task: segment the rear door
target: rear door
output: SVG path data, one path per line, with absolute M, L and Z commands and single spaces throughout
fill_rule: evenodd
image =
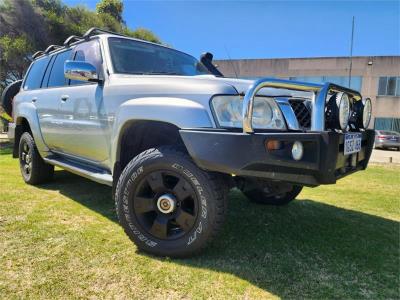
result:
M 46 92 L 46 86 L 42 86 L 46 76 L 49 71 L 53 62 L 54 57 L 46 56 L 37 60 L 36 60 L 30 68 L 24 81 L 22 91 L 18 96 L 22 98 L 24 102 L 32 103 L 35 106 L 38 117 L 41 132 L 43 139 L 47 146 L 52 147 L 54 138 L 53 131 L 54 124 L 57 114 L 59 103 L 50 99 Z
M 37 102 L 39 114 L 39 119 L 41 124 L 42 132 L 45 142 L 50 149 L 59 151 L 63 148 L 62 125 L 62 115 L 60 115 L 60 108 L 65 95 L 68 82 L 64 76 L 64 62 L 70 58 L 72 50 L 70 49 L 54 55 L 53 56 L 51 63 L 48 67 L 44 76 L 40 96 L 38 96 Z

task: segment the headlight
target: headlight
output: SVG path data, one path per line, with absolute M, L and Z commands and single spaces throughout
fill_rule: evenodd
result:
M 264 129 L 280 129 L 278 130 L 286 129 L 286 127 L 283 116 L 277 104 L 273 98 L 259 97 L 255 97 L 254 101 L 252 122 L 253 128 Z
M 286 127 L 283 116 L 278 106 L 273 98 L 261 97 L 255 97 L 254 102 L 252 124 L 254 129 L 286 129 Z M 221 127 L 229 127 L 242 128 L 242 124 L 243 120 L 242 116 L 243 102 L 239 96 L 215 96 L 212 100 L 211 104 L 216 116 L 218 123 Z
M 365 100 L 362 117 L 363 126 L 366 130 L 368 127 L 371 119 L 372 109 L 372 105 L 370 97 Z
M 348 124 L 350 115 L 350 101 L 347 94 L 342 92 L 336 94 L 336 104 L 338 108 L 339 112 L 338 116 L 339 120 L 339 125 L 342 130 L 345 130 Z
M 238 128 L 242 127 L 242 100 L 237 96 L 217 96 L 212 99 L 212 106 L 214 110 L 217 120 L 220 126 L 225 127 L 238 127 Z

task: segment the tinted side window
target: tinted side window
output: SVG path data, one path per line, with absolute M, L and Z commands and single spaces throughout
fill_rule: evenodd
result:
M 95 66 L 100 78 L 102 78 L 102 58 L 101 54 L 100 47 L 98 40 L 91 40 L 91 41 L 80 44 L 75 47 L 74 52 L 74 61 L 84 61 L 90 63 L 94 66 Z M 71 80 L 70 83 L 71 85 L 78 84 L 82 84 L 86 82 L 81 81 Z
M 41 87 L 47 87 L 48 79 L 49 81 L 50 72 L 52 68 L 53 63 L 56 56 L 54 54 L 53 57 L 52 55 L 49 63 L 46 69 L 46 71 L 44 77 L 42 81 L 42 83 Z
M 52 87 L 63 86 L 67 84 L 67 81 L 64 75 L 64 62 L 69 59 L 71 54 L 71 50 L 69 50 L 58 54 L 55 59 L 49 78 L 48 85 L 48 87 Z
M 38 60 L 34 62 L 27 75 L 26 80 L 25 80 L 23 89 L 26 90 L 36 89 L 40 88 L 42 80 L 44 74 L 49 61 L 49 57 L 45 57 L 43 58 Z

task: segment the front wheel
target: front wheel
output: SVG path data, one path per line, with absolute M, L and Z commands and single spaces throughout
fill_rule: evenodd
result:
M 275 205 L 282 206 L 280 205 L 285 205 L 294 200 L 302 190 L 302 186 L 299 186 L 286 183 L 279 183 L 271 182 L 260 179 L 243 179 L 238 186 L 240 190 L 244 193 L 249 200 L 260 204 Z
M 172 147 L 161 147 L 147 150 L 135 157 L 125 168 L 118 181 L 115 195 L 117 212 L 120 223 L 127 234 L 140 249 L 155 255 L 174 257 L 186 257 L 192 255 L 202 249 L 211 238 L 216 235 L 223 222 L 226 210 L 226 193 L 219 176 L 199 169 L 186 154 Z

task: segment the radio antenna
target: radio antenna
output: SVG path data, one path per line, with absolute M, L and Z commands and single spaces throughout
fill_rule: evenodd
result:
M 236 78 L 238 78 L 238 74 L 231 58 L 228 50 L 225 44 L 224 47 L 226 51 L 228 58 L 231 64 L 233 70 L 235 74 Z
M 352 22 L 351 40 L 350 43 L 350 54 L 349 59 L 350 63 L 349 70 L 349 75 L 348 86 L 350 89 L 351 83 L 352 65 L 353 48 L 354 36 L 355 18 L 353 15 Z

